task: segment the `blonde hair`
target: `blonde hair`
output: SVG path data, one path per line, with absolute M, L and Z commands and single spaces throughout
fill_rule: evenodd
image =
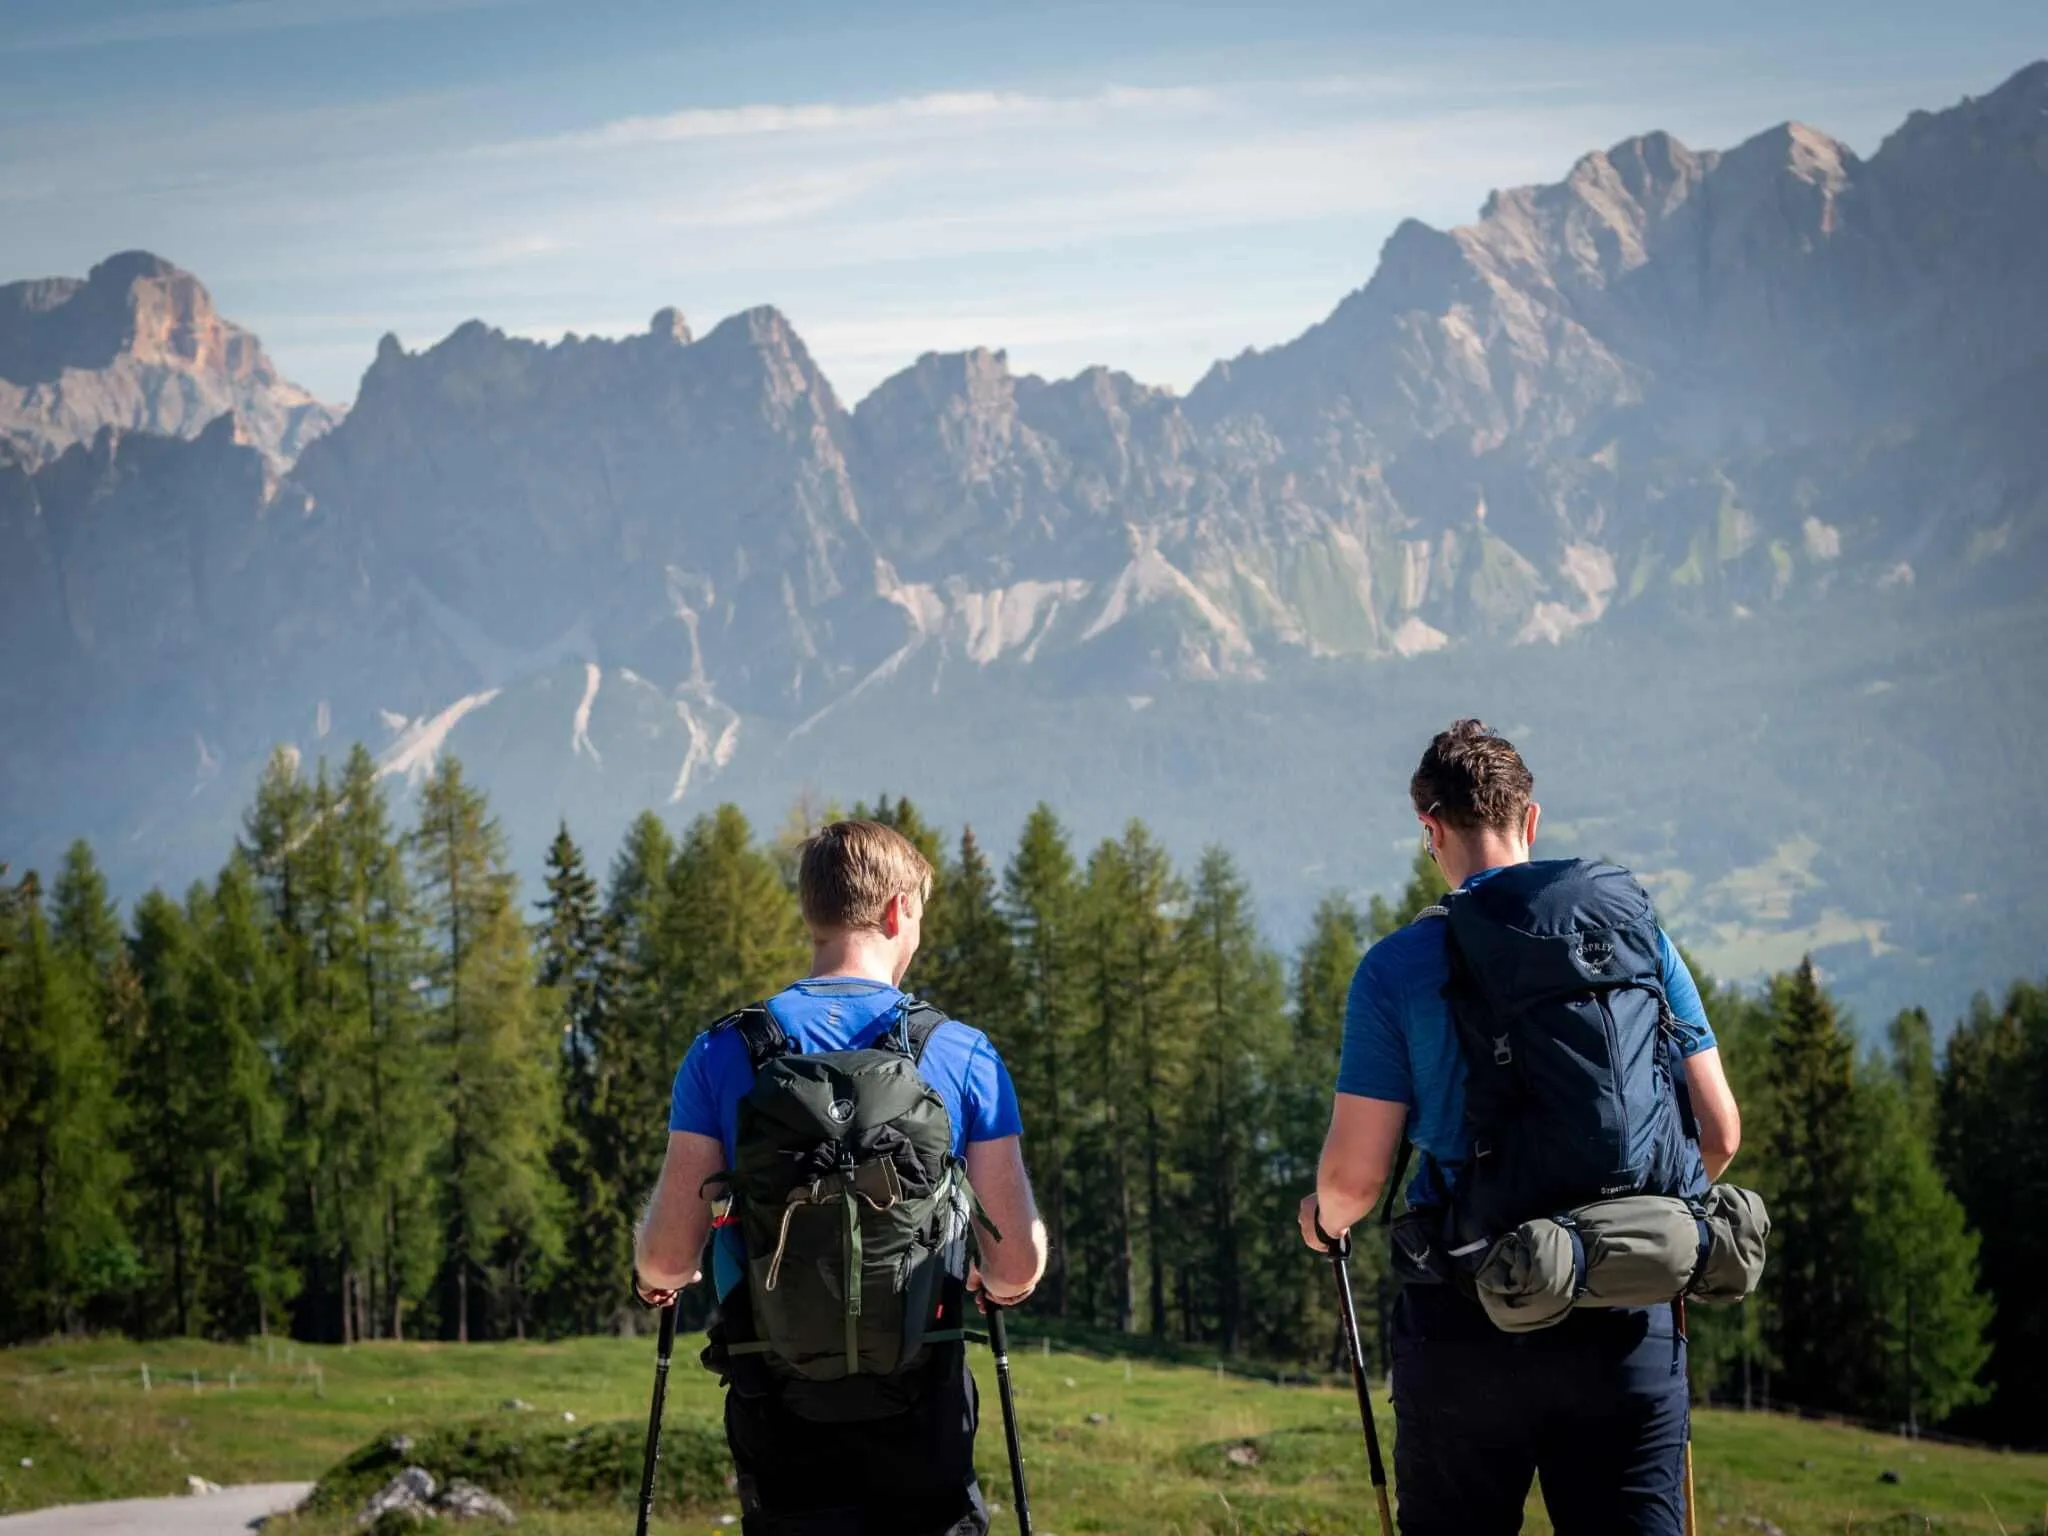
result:
M 872 820 L 844 820 L 823 826 L 802 844 L 798 880 L 798 898 L 804 922 L 814 929 L 851 930 L 879 928 L 890 899 L 916 891 L 921 904 L 929 895 L 933 867 L 917 847 L 894 828 Z

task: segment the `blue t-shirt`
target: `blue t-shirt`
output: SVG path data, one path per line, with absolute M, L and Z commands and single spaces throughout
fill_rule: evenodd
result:
M 1442 992 L 1449 978 L 1443 919 L 1425 917 L 1386 937 L 1367 950 L 1355 973 L 1348 993 L 1337 1092 L 1408 1105 L 1407 1139 L 1426 1155 L 1407 1192 L 1411 1202 L 1441 1199 L 1444 1192 L 1435 1187 L 1435 1164 L 1465 1162 L 1469 1152 L 1469 1135 L 1464 1118 L 1464 1061 Z M 1658 930 L 1663 988 L 1682 1033 L 1681 1051 L 1690 1057 L 1717 1044 L 1695 983 L 1670 939 Z M 1496 872 L 1488 869 L 1469 878 L 1465 889 Z
M 951 1120 L 954 1156 L 964 1156 L 967 1145 L 1021 1134 L 1021 1120 L 1012 1079 L 994 1046 L 981 1031 L 951 1019 L 931 1033 L 919 1065 L 920 1076 L 939 1094 Z M 860 978 L 813 978 L 799 981 L 766 1002 L 794 1050 L 809 1054 L 869 1048 L 892 1026 L 903 992 L 884 983 Z M 713 1029 L 699 1035 L 688 1050 L 673 1083 L 670 1129 L 718 1138 L 729 1165 L 735 1156 L 738 1106 L 753 1084 L 754 1074 L 743 1039 L 735 1029 Z M 725 1296 L 745 1273 L 737 1228 L 723 1227 L 713 1245 L 717 1294 Z

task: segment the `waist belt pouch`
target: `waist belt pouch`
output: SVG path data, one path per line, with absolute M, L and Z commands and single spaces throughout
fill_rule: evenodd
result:
M 1475 1277 L 1479 1298 L 1492 1321 L 1507 1332 L 1523 1332 L 1554 1325 L 1574 1306 L 1619 1308 L 1657 1305 L 1691 1292 L 1710 1302 L 1740 1300 L 1761 1274 L 1763 1237 L 1769 1227 L 1760 1201 L 1752 1192 L 1718 1185 L 1698 1205 L 1669 1196 L 1633 1196 L 1593 1203 L 1560 1217 L 1528 1221 L 1492 1244 Z
M 1706 1303 L 1737 1303 L 1757 1288 L 1764 1270 L 1770 1219 L 1760 1195 L 1737 1186 L 1715 1185 L 1703 1202 L 1711 1239 L 1708 1257 L 1689 1294 Z

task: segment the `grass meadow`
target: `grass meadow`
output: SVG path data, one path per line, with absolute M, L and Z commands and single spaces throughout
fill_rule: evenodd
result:
M 182 1492 L 189 1474 L 224 1483 L 321 1478 L 362 1447 L 407 1432 L 427 1447 L 465 1436 L 534 1536 L 586 1536 L 630 1530 L 639 1433 L 651 1378 L 652 1340 L 595 1338 L 546 1343 L 471 1345 L 375 1343 L 350 1347 L 101 1340 L 0 1350 L 0 1514 L 60 1503 Z M 1038 1337 L 1018 1342 L 1016 1375 L 1036 1526 L 1044 1536 L 1143 1532 L 1155 1536 L 1324 1536 L 1370 1530 L 1374 1523 L 1354 1400 L 1345 1384 L 1285 1385 L 1198 1362 L 1133 1358 Z M 1701 1530 L 1798 1536 L 1923 1532 L 2048 1536 L 2048 1457 L 1963 1448 L 1780 1416 L 1701 1410 L 1694 1431 Z M 738 1505 L 725 1488 L 715 1381 L 695 1365 L 696 1340 L 679 1339 L 670 1392 L 671 1478 L 662 1531 L 723 1531 Z M 983 1479 L 992 1501 L 1010 1503 L 991 1366 L 977 1362 L 984 1393 Z M 357 1473 L 326 1512 L 303 1514 L 272 1528 L 312 1536 L 352 1529 Z M 1535 1498 L 1527 1530 L 1550 1531 Z M 566 1480 L 550 1470 L 570 1464 L 579 1448 L 588 1454 Z M 1380 1390 L 1381 1429 L 1391 1447 L 1392 1419 Z M 995 1529 L 1015 1530 L 1005 1508 Z

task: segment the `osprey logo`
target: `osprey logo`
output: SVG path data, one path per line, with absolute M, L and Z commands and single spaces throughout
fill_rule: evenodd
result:
M 834 1123 L 843 1125 L 851 1121 L 855 1113 L 855 1104 L 846 1098 L 832 1101 L 827 1111 L 828 1116 Z
M 1597 937 L 1589 937 L 1581 941 L 1580 958 L 1582 963 L 1588 970 L 1605 970 L 1613 961 L 1614 951 L 1611 941 Z

